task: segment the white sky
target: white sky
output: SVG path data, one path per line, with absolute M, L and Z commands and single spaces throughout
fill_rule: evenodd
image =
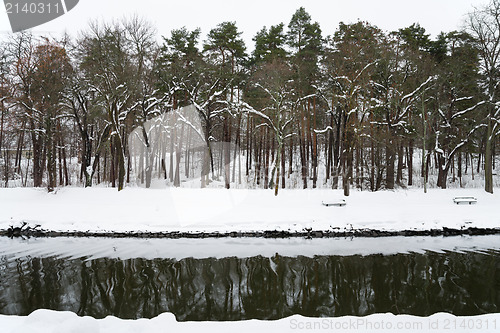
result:
M 333 34 L 340 21 L 351 23 L 360 20 L 367 21 L 386 31 L 391 31 L 406 27 L 417 21 L 434 37 L 441 32 L 456 30 L 463 26 L 464 15 L 472 10 L 473 6 L 477 6 L 488 2 L 488 0 L 325 0 L 165 0 L 80 0 L 79 4 L 65 15 L 33 29 L 33 32 L 56 35 L 65 31 L 75 36 L 77 32 L 87 27 L 89 20 L 98 18 L 107 20 L 118 19 L 136 13 L 150 21 L 158 29 L 158 35 L 169 36 L 171 30 L 185 26 L 191 30 L 199 26 L 202 30 L 202 40 L 208 31 L 223 21 L 235 21 L 249 49 L 253 49 L 252 37 L 264 26 L 274 25 L 283 22 L 287 25 L 295 11 L 302 5 L 311 16 L 312 20 L 320 23 L 324 36 Z M 11 30 L 5 10 L 0 10 L 0 34 L 8 34 Z

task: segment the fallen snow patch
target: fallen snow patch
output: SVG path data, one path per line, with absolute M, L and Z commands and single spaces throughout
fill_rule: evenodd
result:
M 3 333 L 35 333 L 62 332 L 83 333 L 94 332 L 119 333 L 184 332 L 188 333 L 201 332 L 211 333 L 236 332 L 240 333 L 269 332 L 363 332 L 416 332 L 421 333 L 460 332 L 480 333 L 498 332 L 500 324 L 500 314 L 489 314 L 472 317 L 458 317 L 444 313 L 435 314 L 429 317 L 420 317 L 405 315 L 377 314 L 364 317 L 310 318 L 296 315 L 291 317 L 275 321 L 264 321 L 256 320 L 233 322 L 177 322 L 173 314 L 165 313 L 153 319 L 125 320 L 110 316 L 99 320 L 89 317 L 79 317 L 71 312 L 59 312 L 47 310 L 38 310 L 25 317 L 0 315 L 0 325 Z

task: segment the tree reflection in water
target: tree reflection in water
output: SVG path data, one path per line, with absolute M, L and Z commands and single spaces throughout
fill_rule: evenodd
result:
M 173 312 L 179 321 L 267 319 L 277 319 L 296 314 L 314 317 L 354 315 L 360 316 L 387 312 L 425 316 L 438 312 L 449 312 L 456 315 L 473 315 L 500 311 L 500 252 L 490 251 L 486 253 L 457 253 L 451 252 L 439 253 L 357 256 L 284 257 L 277 254 L 273 257 L 185 259 L 181 260 L 169 259 L 97 259 L 33 258 L 29 257 L 13 260 L 3 256 L 0 260 L 0 314 L 26 315 L 39 308 L 69 311 L 98 318 L 112 315 L 122 318 L 150 318 L 164 312 Z

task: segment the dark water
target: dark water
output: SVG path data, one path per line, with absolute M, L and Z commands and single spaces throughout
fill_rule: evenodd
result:
M 0 256 L 0 314 L 26 315 L 37 309 L 69 310 L 81 315 L 87 315 L 99 318 L 112 315 L 122 318 L 150 318 L 164 312 L 173 312 L 179 321 L 265 319 L 277 319 L 296 314 L 313 317 L 355 315 L 362 316 L 375 313 L 409 314 L 427 316 L 437 312 L 447 312 L 457 315 L 471 315 L 500 312 L 500 251 L 492 251 L 458 253 L 454 252 L 435 253 L 431 252 L 390 255 L 291 257 L 276 255 L 270 258 L 258 256 L 248 258 L 166 259 L 69 259 L 54 257 L 23 257 L 15 259 Z

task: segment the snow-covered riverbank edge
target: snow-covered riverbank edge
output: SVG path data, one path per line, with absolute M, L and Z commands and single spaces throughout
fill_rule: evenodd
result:
M 266 321 L 256 320 L 232 322 L 177 322 L 172 314 L 166 313 L 152 319 L 124 320 L 113 317 L 107 317 L 103 319 L 96 319 L 89 317 L 79 317 L 75 314 L 70 312 L 59 312 L 47 310 L 36 310 L 28 316 L 10 316 L 0 315 L 0 326 L 5 333 L 18 333 L 71 332 L 75 333 L 102 332 L 110 333 L 117 332 L 123 333 L 128 332 L 222 332 L 308 332 L 312 331 L 337 332 L 420 332 L 497 332 L 500 325 L 500 314 L 487 314 L 479 316 L 465 317 L 458 317 L 444 313 L 440 313 L 427 317 L 419 317 L 406 315 L 376 314 L 364 317 L 354 317 L 350 316 L 334 318 L 309 318 L 297 315 L 275 321 Z
M 341 190 L 282 190 L 277 198 L 268 190 L 182 189 L 171 188 L 157 189 L 127 188 L 120 192 L 110 188 L 63 188 L 54 193 L 47 193 L 44 189 L 22 188 L 0 189 L 0 230 L 7 230 L 27 222 L 29 226 L 40 225 L 39 229 L 58 232 L 107 233 L 218 233 L 222 234 L 237 233 L 259 233 L 271 231 L 290 233 L 301 233 L 315 231 L 339 233 L 352 231 L 373 230 L 392 232 L 441 230 L 445 228 L 460 230 L 473 228 L 488 229 L 500 229 L 499 194 L 489 194 L 480 189 L 431 189 L 425 195 L 421 189 L 372 192 L 352 191 L 351 197 L 343 198 Z M 454 196 L 475 196 L 479 202 L 474 205 L 455 205 L 452 200 Z M 325 207 L 321 201 L 329 202 L 345 199 L 348 204 L 344 207 Z

